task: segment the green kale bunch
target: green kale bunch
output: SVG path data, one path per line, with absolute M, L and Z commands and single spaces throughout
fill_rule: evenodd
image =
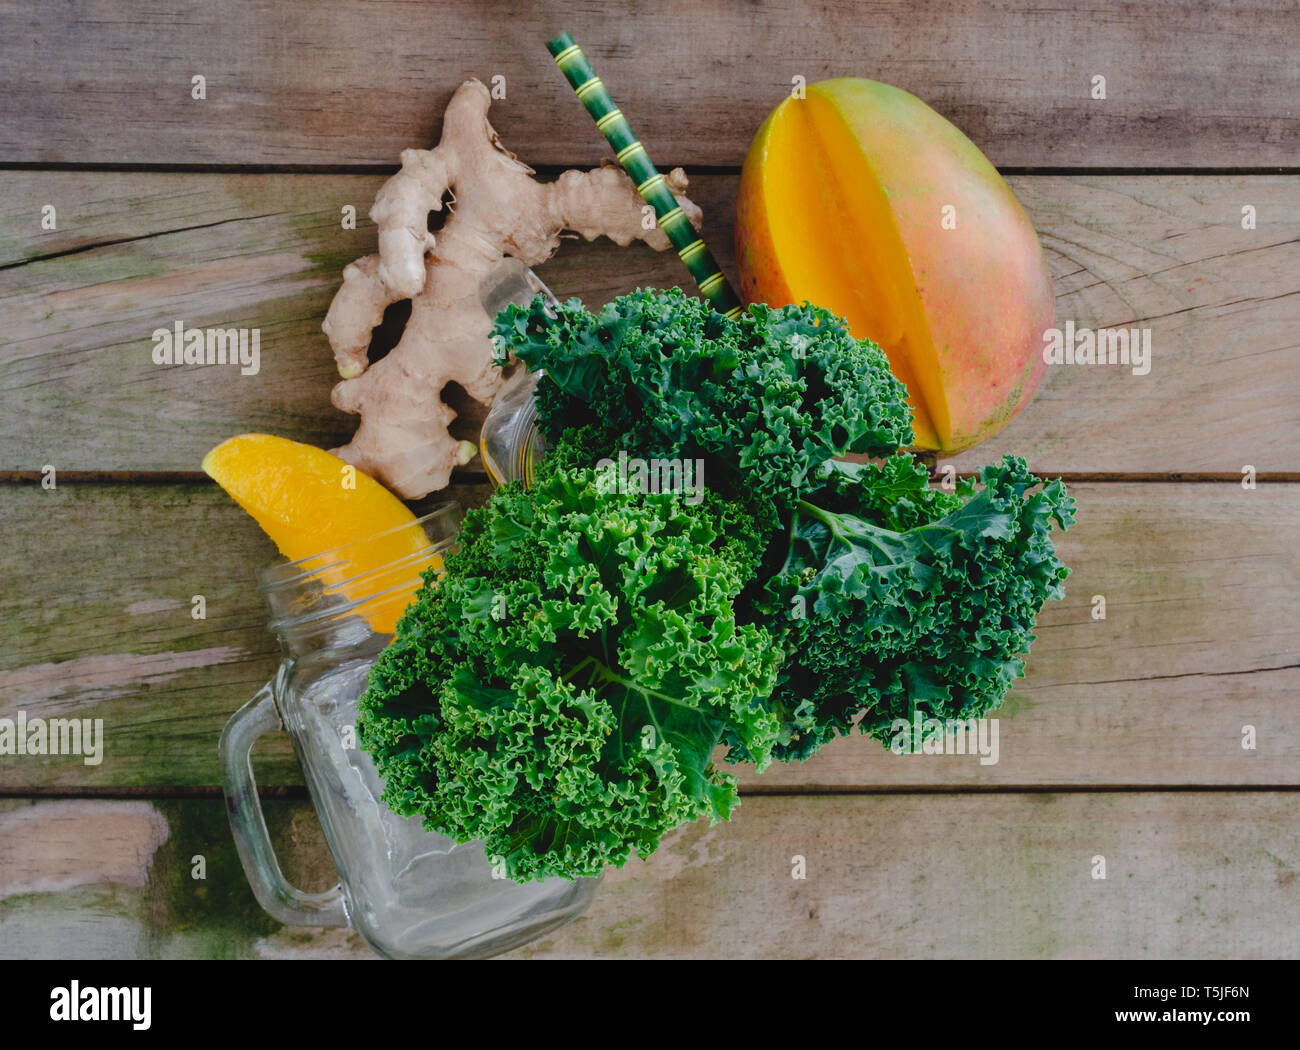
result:
M 641 290 L 614 300 L 593 316 L 574 298 L 555 310 L 540 296 L 528 307 L 510 306 L 497 317 L 494 339 L 501 364 L 512 353 L 532 370 L 546 370 L 536 392 L 541 429 L 553 443 L 569 428 L 583 429 L 605 456 L 620 448 L 640 457 L 703 458 L 709 488 L 751 502 L 762 520 L 773 523 L 812 487 L 822 463 L 850 453 L 886 455 L 913 439 L 905 386 L 891 374 L 885 354 L 873 343 L 854 339 L 841 319 L 821 308 L 752 306 L 736 320 L 725 319 L 700 300 L 674 290 Z
M 1020 459 L 1010 457 L 979 472 L 980 490 L 964 480 L 954 495 L 930 491 L 924 471 L 907 457 L 894 457 L 882 467 L 837 465 L 820 497 L 800 502 L 794 513 L 781 567 L 769 578 L 757 603 L 788 652 L 768 705 L 785 726 L 774 754 L 783 761 L 805 758 L 832 737 L 847 733 L 860 716 L 860 729 L 886 743 L 894 718 L 910 720 L 915 713 L 940 719 L 975 719 L 1000 705 L 1014 679 L 1022 675 L 1036 617 L 1045 600 L 1061 598 L 1068 571 L 1057 556 L 1051 537 L 1051 526 L 1069 527 L 1075 508 L 1059 479 L 1042 486 Z M 735 757 L 746 755 L 744 742 L 730 738 Z
M 726 731 L 762 766 L 780 728 L 761 700 L 772 691 L 779 651 L 764 628 L 736 624 L 734 599 L 756 569 L 753 520 L 713 494 L 694 507 L 671 494 L 637 496 L 608 491 L 599 473 L 545 463 L 533 490 L 508 485 L 465 519 L 459 551 L 448 556 L 444 577 L 423 587 L 371 672 L 369 688 L 360 700 L 359 739 L 376 762 L 390 807 L 460 841 L 483 839 L 488 853 L 515 880 L 596 875 L 608 864 L 621 866 L 631 854 L 650 855 L 665 832 L 703 816 L 726 820 L 737 801 L 735 779 L 714 769 L 712 753 Z
M 895 718 L 976 718 L 996 707 L 1019 674 L 1042 603 L 1061 596 L 1066 573 L 1050 534 L 1071 524 L 1075 507 L 1059 480 L 1044 484 L 1011 456 L 949 492 L 932 489 L 924 466 L 899 449 L 913 440 L 905 390 L 874 343 L 853 339 L 842 320 L 817 307 L 752 307 L 732 322 L 677 289 L 637 291 L 589 314 L 576 299 L 554 310 L 541 299 L 500 313 L 494 335 L 501 362 L 513 354 L 542 376 L 535 395 L 549 449 L 532 489 L 507 484 L 468 517 L 443 575 L 430 575 L 374 668 L 360 704 L 359 738 L 380 769 L 389 806 L 461 841 L 484 839 L 489 855 L 514 879 L 588 875 L 654 851 L 663 833 L 697 818 L 727 819 L 737 801 L 735 781 L 712 764 L 719 745 L 729 761 L 799 760 L 856 724 L 883 743 Z M 620 452 L 645 459 L 704 459 L 707 493 L 697 506 L 677 493 L 625 493 L 599 462 Z M 837 460 L 851 452 L 880 458 L 862 466 Z

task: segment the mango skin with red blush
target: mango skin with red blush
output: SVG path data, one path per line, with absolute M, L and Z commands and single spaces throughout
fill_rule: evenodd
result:
M 757 133 L 745 160 L 738 193 L 735 234 L 741 293 L 747 301 L 781 305 L 809 301 L 845 317 L 854 336 L 879 343 L 910 394 L 917 448 L 949 456 L 978 444 L 1002 429 L 1030 399 L 1045 373 L 1044 332 L 1055 325 L 1055 305 L 1048 266 L 1032 224 L 1000 174 L 967 136 L 915 96 L 890 85 L 856 77 L 809 84 L 804 98 L 790 97 L 777 106 Z

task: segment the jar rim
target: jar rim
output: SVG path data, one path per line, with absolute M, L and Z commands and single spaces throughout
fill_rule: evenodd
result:
M 346 580 L 359 580 L 379 572 L 390 571 L 406 562 L 426 557 L 431 553 L 437 553 L 450 547 L 456 541 L 463 509 L 457 501 L 449 500 L 416 519 L 295 560 L 281 559 L 255 569 L 259 590 L 264 593 L 300 583 L 347 562 L 349 551 L 358 550 L 383 538 L 409 529 L 414 525 L 421 527 L 429 538 L 429 544 L 415 551 L 410 551 L 388 563 L 373 567 Z
M 300 654 L 346 641 L 350 644 L 375 632 L 376 617 L 404 610 L 422 584 L 423 576 L 438 556 L 456 546 L 463 510 L 458 502 L 448 500 L 412 521 L 292 561 L 284 559 L 257 569 L 258 587 L 271 610 L 270 628 L 290 650 Z M 401 555 L 376 565 L 373 551 L 367 552 L 365 546 L 383 543 L 385 538 L 409 529 L 419 525 L 429 542 L 412 550 L 409 541 Z

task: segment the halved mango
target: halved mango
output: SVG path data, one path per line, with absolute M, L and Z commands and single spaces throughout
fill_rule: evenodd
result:
M 742 292 L 747 300 L 780 305 L 808 300 L 844 316 L 855 336 L 879 342 L 910 394 L 917 448 L 953 453 L 974 446 L 1002 428 L 1029 399 L 1044 373 L 1043 332 L 1054 324 L 1055 309 L 1049 270 L 1031 223 L 997 170 L 959 130 L 911 94 L 880 82 L 846 77 L 809 85 L 804 98 L 788 98 L 777 107 L 758 131 L 743 167 L 737 207 L 736 242 Z

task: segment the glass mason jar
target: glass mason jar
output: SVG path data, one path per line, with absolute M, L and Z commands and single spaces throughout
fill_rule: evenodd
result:
M 545 452 L 545 441 L 539 429 L 534 393 L 541 372 L 530 372 L 520 362 L 506 381 L 484 420 L 480 440 L 480 453 L 486 473 L 494 486 L 521 479 L 526 487 L 532 484 L 535 466 Z
M 219 741 L 228 813 L 239 854 L 258 902 L 275 918 L 289 925 L 350 926 L 376 951 L 391 958 L 482 957 L 516 946 L 577 917 L 589 905 L 599 879 L 551 880 L 520 885 L 495 876 L 481 842 L 459 845 L 444 835 L 424 831 L 420 818 L 396 816 L 381 799 L 382 785 L 372 761 L 354 742 L 358 699 L 366 686 L 369 669 L 392 635 L 375 633 L 370 620 L 390 620 L 408 603 L 421 568 L 453 546 L 461 516 L 460 506 L 450 502 L 419 520 L 429 540 L 428 547 L 355 575 L 347 567 L 374 564 L 388 532 L 298 561 L 280 563 L 258 570 L 259 586 L 273 613 L 270 626 L 280 642 L 284 659 L 272 681 L 230 719 Z M 340 881 L 326 893 L 304 893 L 286 881 L 270 843 L 251 768 L 251 747 L 264 733 L 282 728 L 289 732 Z
M 493 485 L 499 486 L 509 481 L 520 480 L 531 486 L 535 465 L 545 451 L 544 439 L 537 425 L 537 415 L 533 395 L 541 372 L 531 372 L 517 361 L 489 410 L 481 429 L 480 453 L 485 470 Z M 526 304 L 538 293 L 545 295 L 551 306 L 559 306 L 558 302 L 549 290 L 532 271 L 518 263 L 519 269 L 508 268 L 498 271 L 500 278 L 486 285 L 483 300 L 485 309 L 492 317 L 509 303 Z

